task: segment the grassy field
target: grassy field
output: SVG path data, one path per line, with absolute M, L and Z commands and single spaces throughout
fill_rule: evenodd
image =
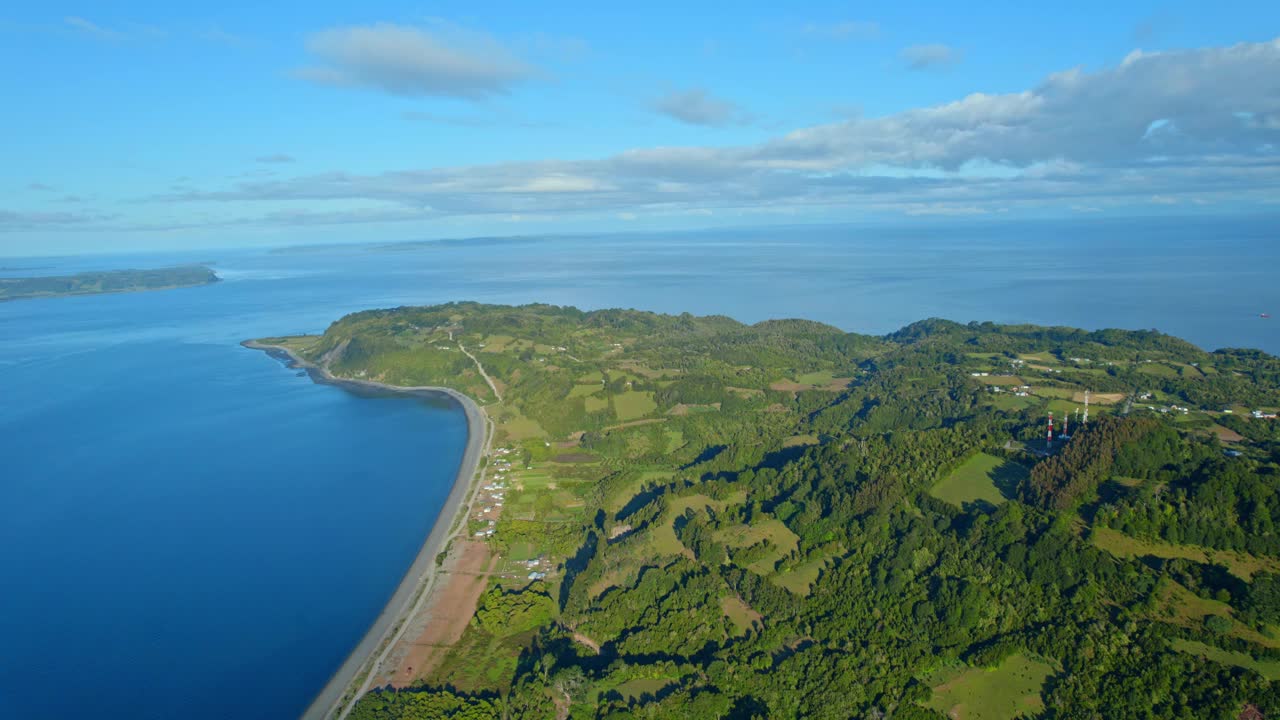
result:
M 1261 571 L 1280 572 L 1280 561 L 1239 552 L 1233 552 L 1208 549 L 1193 545 L 1176 544 L 1135 538 L 1110 528 L 1096 526 L 1092 529 L 1091 540 L 1095 546 L 1121 557 L 1150 556 L 1164 558 L 1182 558 L 1202 563 L 1217 563 L 1223 565 L 1234 575 L 1245 580 L 1251 579 L 1254 573 Z
M 1007 720 L 1036 714 L 1044 707 L 1040 692 L 1045 680 L 1054 670 L 1049 664 L 1022 654 L 1015 654 L 1006 659 L 995 669 L 973 668 L 940 672 L 940 676 L 927 681 L 935 683 L 928 706 L 957 720 Z
M 1010 375 L 994 375 L 974 378 L 984 385 L 1006 386 L 1021 385 L 1027 384 L 1020 376 Z
M 624 697 L 630 700 L 638 700 L 643 697 L 655 695 L 664 688 L 672 683 L 673 679 L 661 678 L 637 678 L 625 682 L 617 686 L 616 691 Z
M 1227 666 L 1234 666 L 1249 669 L 1273 681 L 1280 680 L 1280 660 L 1258 660 L 1243 652 L 1225 650 L 1202 642 L 1178 638 L 1172 641 L 1171 646 L 1176 650 L 1200 656 Z
M 589 396 L 584 398 L 585 411 L 589 413 L 596 412 L 607 409 L 608 407 L 608 400 L 605 398 L 591 397 Z
M 798 537 L 778 519 L 771 519 L 749 525 L 740 525 L 723 529 L 715 534 L 716 539 L 732 547 L 748 547 L 766 539 L 772 546 L 772 550 L 763 557 L 747 566 L 748 570 L 764 576 L 772 574 L 777 561 L 795 549 L 798 544 Z
M 932 496 L 962 508 L 965 503 L 984 501 L 997 506 L 1006 500 L 1005 493 L 1011 492 L 1012 488 L 1026 476 L 1027 472 L 1024 466 L 983 453 L 978 453 L 969 459 L 947 477 L 935 484 L 929 491 Z
M 802 564 L 789 571 L 781 573 L 771 578 L 773 583 L 800 595 L 808 595 L 813 584 L 818 578 L 825 564 L 825 559 L 817 559 Z
M 583 397 L 591 395 L 595 393 L 601 389 L 601 386 L 597 384 L 576 384 L 571 389 L 568 397 L 572 398 L 577 397 Z
M 1280 647 L 1280 639 L 1264 635 L 1252 627 L 1236 621 L 1232 609 L 1227 603 L 1202 597 L 1193 593 L 1182 585 L 1170 581 L 1161 592 L 1161 606 L 1152 618 L 1171 622 L 1191 629 L 1202 629 L 1206 616 L 1213 615 L 1232 619 L 1232 626 L 1227 635 L 1266 647 Z
M 667 510 L 659 520 L 655 522 L 650 535 L 650 544 L 654 551 L 661 555 L 678 555 L 684 553 L 686 549 L 676 536 L 673 524 L 676 518 L 684 513 L 686 509 L 710 507 L 718 511 L 723 509 L 728 502 L 714 499 L 701 494 L 674 498 L 670 502 Z
M 547 434 L 537 422 L 522 415 L 513 414 L 501 423 L 500 428 L 511 441 L 518 442 L 525 439 L 543 437 Z
M 664 431 L 667 441 L 666 452 L 671 453 L 685 445 L 684 435 L 681 430 L 666 429 Z
M 642 417 L 653 412 L 657 407 L 651 392 L 628 391 L 614 397 L 614 405 L 617 418 L 621 421 L 626 421 Z
M 1141 363 L 1138 368 L 1138 372 L 1145 374 L 1163 378 L 1177 378 L 1179 375 L 1178 371 L 1174 368 L 1161 363 Z
M 288 336 L 272 338 L 264 338 L 262 342 L 281 346 L 297 352 L 301 352 L 306 350 L 317 342 L 321 336 L 316 336 L 303 335 L 299 336 Z
M 744 634 L 753 628 L 754 624 L 761 620 L 761 615 L 736 596 L 727 596 L 720 599 L 721 607 L 726 616 L 735 627 L 740 635 Z
M 1010 393 L 1001 393 L 989 396 L 989 400 L 992 405 L 997 408 L 1003 410 L 1016 412 L 1024 409 L 1036 403 L 1032 398 L 1022 397 L 1018 397 Z
M 829 384 L 834 380 L 834 375 L 828 371 L 820 371 L 803 374 L 796 377 L 796 382 L 802 384 L 816 386 L 824 386 Z

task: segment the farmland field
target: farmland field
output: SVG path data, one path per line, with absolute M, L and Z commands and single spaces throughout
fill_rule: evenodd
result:
M 996 505 L 1006 502 L 1006 494 L 1025 476 L 1027 471 L 1023 466 L 983 453 L 978 453 L 970 458 L 948 476 L 933 486 L 929 491 L 931 495 L 962 508 L 965 503 L 983 501 Z
M 651 392 L 628 391 L 614 397 L 614 407 L 619 420 L 625 421 L 641 417 L 654 411 L 657 407 Z
M 1016 654 L 1006 658 L 996 669 L 968 668 L 954 674 L 946 673 L 934 687 L 928 706 L 953 718 L 965 720 L 1005 720 L 1034 715 L 1044 707 L 1040 692 L 1045 680 L 1054 671 L 1050 665 L 1022 654 Z

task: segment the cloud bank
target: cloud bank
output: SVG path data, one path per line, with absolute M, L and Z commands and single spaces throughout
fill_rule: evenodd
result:
M 384 23 L 374 25 L 333 28 L 309 37 L 307 47 L 319 63 L 296 71 L 298 77 L 322 84 L 372 89 L 403 96 L 441 96 L 475 100 L 506 93 L 515 85 L 536 76 L 537 71 L 489 36 L 452 29 L 430 30 Z
M 337 172 L 243 182 L 224 188 L 178 191 L 148 199 L 181 207 L 226 203 L 263 207 L 262 223 L 418 220 L 455 216 L 518 216 L 531 219 L 570 214 L 702 214 L 724 210 L 801 212 L 813 208 L 835 208 L 923 215 L 962 215 L 1000 212 L 1011 207 L 1053 207 L 1089 212 L 1118 205 L 1249 203 L 1259 206 L 1280 195 L 1280 41 L 1157 53 L 1134 52 L 1115 66 L 1093 71 L 1073 69 L 1050 75 L 1026 91 L 1004 94 L 976 93 L 950 103 L 808 127 L 750 145 L 723 147 L 643 147 L 596 159 L 515 162 L 366 174 Z M 703 123 L 723 120 L 726 112 L 703 94 L 670 106 Z M 8 217 L 9 224 L 56 219 Z

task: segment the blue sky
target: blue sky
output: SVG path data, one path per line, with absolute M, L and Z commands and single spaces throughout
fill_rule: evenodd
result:
M 33 3 L 0 10 L 0 87 L 6 100 L 0 119 L 0 256 L 37 254 L 809 222 L 1269 211 L 1280 196 L 1280 4 L 1264 2 L 894 3 L 717 4 L 652 2 L 623 8 L 604 3 L 339 3 L 316 0 L 305 3 L 220 3 L 201 9 L 174 2 Z

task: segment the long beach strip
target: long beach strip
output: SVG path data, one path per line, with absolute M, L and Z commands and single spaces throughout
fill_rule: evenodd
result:
M 240 343 L 245 347 L 264 351 L 276 358 L 289 360 L 294 367 L 305 369 L 313 381 L 360 391 L 372 391 L 429 398 L 448 397 L 462 407 L 467 418 L 468 436 L 467 445 L 450 493 L 439 513 L 431 531 L 385 607 L 357 645 L 303 714 L 303 720 L 320 720 L 344 716 L 356 699 L 361 689 L 357 682 L 377 671 L 382 656 L 376 654 L 388 650 L 395 640 L 394 636 L 430 592 L 437 573 L 435 558 L 466 524 L 458 522 L 459 515 L 473 490 L 481 458 L 487 453 L 491 439 L 490 424 L 483 410 L 469 397 L 453 389 L 441 387 L 399 387 L 371 381 L 336 378 L 325 369 L 300 357 L 286 347 L 250 341 Z

